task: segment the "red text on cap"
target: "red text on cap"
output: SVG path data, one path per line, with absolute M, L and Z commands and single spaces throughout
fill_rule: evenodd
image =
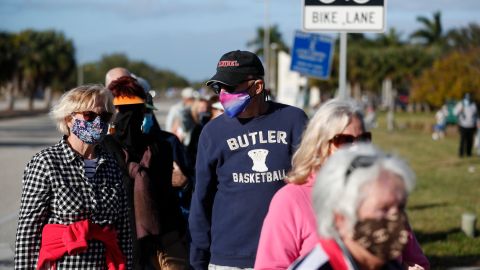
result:
M 219 61 L 218 63 L 218 67 L 228 67 L 239 66 L 239 64 L 237 60 L 232 60 L 234 61 Z

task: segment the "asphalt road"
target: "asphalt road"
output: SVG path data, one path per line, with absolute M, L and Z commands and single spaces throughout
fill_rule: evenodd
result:
M 56 130 L 54 122 L 46 114 L 34 115 L 36 116 L 20 117 L 0 120 L 0 177 L 1 175 L 0 185 L 0 270 L 7 269 L 13 269 L 13 254 L 21 191 L 21 184 L 24 167 L 33 155 L 42 149 L 59 141 L 61 134 Z M 174 99 L 158 102 L 154 105 L 159 109 L 155 113 L 160 124 L 163 126 L 169 107 L 175 103 Z

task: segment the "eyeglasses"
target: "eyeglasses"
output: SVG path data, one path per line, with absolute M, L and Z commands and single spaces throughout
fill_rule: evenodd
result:
M 369 132 L 365 132 L 357 136 L 355 136 L 347 134 L 338 134 L 333 137 L 329 142 L 333 143 L 336 147 L 339 147 L 343 145 L 356 143 L 361 142 L 371 142 L 371 133 Z
M 240 82 L 239 84 L 235 85 L 229 85 L 218 82 L 212 83 L 210 86 L 211 89 L 217 94 L 219 94 L 222 89 L 229 93 L 233 93 L 238 86 L 239 85 L 244 82 L 253 80 L 257 80 L 252 78 L 253 79 L 248 79 Z M 252 83 L 247 89 L 247 90 L 251 88 L 253 85 Z
M 91 111 L 85 111 L 83 112 L 74 112 L 74 114 L 82 114 L 83 117 L 85 121 L 89 122 L 93 122 L 98 116 L 104 122 L 109 122 L 112 117 L 113 114 L 109 112 L 106 112 L 104 111 L 98 114 L 98 113 Z

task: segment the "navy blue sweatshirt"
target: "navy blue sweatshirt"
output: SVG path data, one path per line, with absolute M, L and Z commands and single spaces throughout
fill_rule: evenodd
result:
M 196 181 L 189 218 L 191 238 L 190 262 L 194 269 L 207 269 L 209 263 L 218 265 L 253 269 L 261 228 L 273 194 L 285 184 L 283 180 L 291 166 L 291 158 L 299 142 L 308 117 L 298 108 L 269 101 L 269 108 L 266 114 L 249 119 L 230 118 L 223 114 L 207 124 L 200 135 L 196 165 Z

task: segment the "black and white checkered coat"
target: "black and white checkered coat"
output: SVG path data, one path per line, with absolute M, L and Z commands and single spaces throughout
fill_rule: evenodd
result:
M 125 191 L 122 182 L 122 175 L 115 160 L 97 145 L 95 152 L 98 160 L 95 176 L 90 182 L 84 175 L 84 163 L 82 157 L 75 153 L 64 137 L 59 143 L 37 153 L 27 165 L 24 173 L 22 194 L 16 238 L 15 255 L 15 269 L 35 269 L 40 246 L 42 230 L 45 224 L 62 224 L 67 225 L 77 221 L 88 219 L 100 225 L 113 224 L 118 233 L 119 246 L 126 257 L 128 270 L 132 268 L 132 246 Z M 88 244 L 87 252 L 76 255 L 66 255 L 57 262 L 57 269 L 106 269 L 103 243 L 92 239 Z

